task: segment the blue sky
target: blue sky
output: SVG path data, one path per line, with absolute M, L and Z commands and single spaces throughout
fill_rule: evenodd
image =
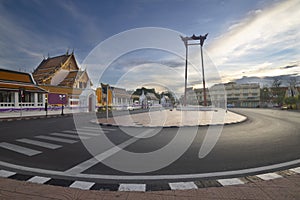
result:
M 187 36 L 210 33 L 204 47 L 205 57 L 210 59 L 218 73 L 221 81 L 225 82 L 247 76 L 273 76 L 295 74 L 300 74 L 300 2 L 296 0 L 285 1 L 271 0 L 255 0 L 251 1 L 229 0 L 224 1 L 210 0 L 193 0 L 189 1 L 179 0 L 151 0 L 73 1 L 61 0 L 57 1 L 27 0 L 0 0 L 0 67 L 2 68 L 32 72 L 46 55 L 55 56 L 65 53 L 67 49 L 73 50 L 80 65 L 84 60 L 97 45 L 115 35 L 134 28 L 151 27 L 158 27 L 170 29 L 181 33 Z M 184 61 L 173 55 L 153 51 L 145 50 L 138 52 L 133 52 L 119 58 L 110 69 L 104 78 L 106 82 L 116 83 L 116 77 L 122 76 L 122 67 L 137 67 L 143 70 L 143 65 L 147 65 L 143 77 L 152 77 L 148 81 L 159 82 L 160 79 L 172 80 L 161 84 L 167 84 L 182 89 L 182 76 L 178 76 L 178 81 L 173 78 L 157 72 L 150 64 L 176 65 L 181 75 L 184 68 Z M 191 69 L 189 73 L 189 86 L 200 86 L 199 75 Z M 189 58 L 199 64 L 199 50 L 194 48 L 190 53 Z M 217 81 L 213 76 L 208 64 L 207 69 L 208 73 L 207 80 L 212 84 Z M 135 81 L 141 77 L 136 72 L 126 78 Z M 123 83 L 123 87 L 134 87 Z M 283 68 L 286 66 L 295 66 L 290 68 Z

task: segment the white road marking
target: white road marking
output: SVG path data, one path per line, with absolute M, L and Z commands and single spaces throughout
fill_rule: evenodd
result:
M 42 141 L 33 140 L 24 138 L 22 139 L 17 139 L 16 141 L 25 143 L 34 145 L 50 149 L 56 149 L 61 147 L 63 146 L 55 144 L 44 142 L 40 142 Z
M 0 147 L 13 151 L 19 153 L 29 156 L 30 156 L 36 155 L 41 153 L 43 152 L 39 151 L 28 148 L 17 145 L 4 142 L 2 142 L 1 144 L 0 142 Z
M 299 173 L 300 175 L 300 167 L 295 168 L 289 169 L 292 171 L 296 173 Z
M 61 138 L 49 136 L 39 135 L 41 136 L 34 136 L 37 138 L 48 140 L 56 141 L 66 143 L 72 144 L 77 142 L 77 140 L 73 140 Z
M 172 191 L 173 190 L 185 190 L 194 189 L 198 189 L 198 188 L 194 182 L 177 182 L 173 183 L 169 183 L 169 185 Z
M 51 179 L 52 178 L 47 177 L 35 176 L 33 177 L 26 181 L 28 181 L 29 182 L 43 184 Z
M 115 175 L 93 174 L 86 174 L 82 173 L 78 174 L 69 174 L 64 171 L 50 170 L 38 168 L 28 167 L 14 164 L 2 161 L 0 161 L 0 166 L 6 167 L 11 169 L 41 173 L 50 175 L 71 177 L 84 178 L 97 179 L 120 180 L 160 180 L 171 179 L 169 180 L 184 179 L 207 178 L 222 176 L 234 176 L 242 175 L 250 173 L 257 173 L 262 171 L 278 169 L 278 168 L 285 167 L 294 166 L 292 165 L 300 164 L 300 159 L 291 161 L 277 164 L 261 167 L 238 170 L 218 172 L 201 173 L 195 174 L 184 174 L 162 175 L 142 175 L 144 176 L 138 175 Z
M 79 134 L 82 135 L 91 136 L 96 137 L 94 136 L 99 136 L 99 134 L 93 133 L 84 132 L 80 131 Z M 61 131 L 65 133 L 70 133 L 78 135 L 77 131 L 73 130 L 68 130 L 64 131 Z
M 76 188 L 85 190 L 89 190 L 95 183 L 91 182 L 80 181 L 76 181 L 74 182 L 68 187 L 72 188 Z
M 245 184 L 243 181 L 238 178 L 231 178 L 229 179 L 221 179 L 217 180 L 220 184 L 224 186 L 235 185 Z
M 258 177 L 264 180 L 270 180 L 280 178 L 282 178 L 282 176 L 275 173 L 265 173 L 267 174 L 255 175 Z
M 84 131 L 86 129 L 98 130 L 99 132 L 99 130 L 110 131 L 116 131 L 116 129 L 101 127 L 83 127 Z
M 120 184 L 119 189 L 117 190 L 122 191 L 136 191 L 145 192 L 146 190 L 146 184 Z
M 122 143 L 109 149 L 106 151 L 97 155 L 96 155 L 90 159 L 83 162 L 66 171 L 65 172 L 65 173 L 70 174 L 78 174 L 93 166 L 98 163 L 107 158 L 111 156 L 128 146 L 140 139 L 138 136 L 143 136 L 148 134 L 152 132 L 154 130 L 152 129 L 148 129 L 141 134 L 136 137 L 133 137 Z
M 7 178 L 16 174 L 17 173 L 5 170 L 0 170 L 0 177 Z
M 98 135 L 104 133 L 104 131 L 100 130 L 90 130 L 82 128 L 76 128 L 77 132 L 84 132 L 93 133 Z
M 80 137 L 77 135 L 73 135 L 61 133 L 51 133 L 51 135 L 65 137 L 76 139 L 88 139 L 91 137 L 81 136 Z

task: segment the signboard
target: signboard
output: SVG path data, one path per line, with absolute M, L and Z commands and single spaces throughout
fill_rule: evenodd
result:
M 50 93 L 48 95 L 48 103 L 51 104 L 67 104 L 68 100 L 68 98 L 66 94 Z

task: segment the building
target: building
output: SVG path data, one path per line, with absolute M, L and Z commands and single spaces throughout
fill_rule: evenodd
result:
M 95 91 L 92 90 L 90 86 L 91 82 L 86 70 L 82 71 L 77 64 L 73 51 L 70 55 L 68 52 L 66 54 L 54 57 L 44 58 L 42 61 L 34 71 L 33 73 L 33 77 L 37 84 L 42 88 L 48 91 L 49 95 L 48 101 L 50 105 L 60 105 L 64 104 L 69 107 L 84 107 L 88 108 L 88 111 L 93 111 L 96 100 Z M 84 98 L 79 96 L 84 93 Z
M 131 95 L 124 89 L 123 88 L 111 87 L 112 91 L 112 100 L 114 108 L 118 110 L 122 110 L 127 109 L 127 107 L 131 104 L 133 104 L 133 101 L 131 99 Z
M 234 107 L 243 107 L 254 108 L 259 107 L 260 103 L 260 85 L 257 83 L 242 84 L 238 84 L 234 82 L 231 82 L 224 84 L 227 96 L 227 104 Z
M 0 111 L 4 111 L 27 110 L 41 110 L 45 108 L 46 91 L 36 85 L 31 75 L 28 73 L 13 71 L 4 69 L 0 69 Z
M 221 107 L 225 108 L 226 106 L 239 107 L 258 107 L 260 104 L 260 87 L 258 83 L 240 84 L 234 82 L 230 82 L 225 84 L 218 84 L 214 85 L 208 89 L 206 89 L 206 93 L 207 105 L 211 105 L 217 107 Z M 195 88 L 189 87 L 191 88 L 187 88 L 187 105 L 203 105 L 204 101 L 203 88 Z

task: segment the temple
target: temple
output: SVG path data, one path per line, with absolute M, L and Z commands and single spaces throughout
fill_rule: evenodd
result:
M 70 55 L 67 51 L 66 54 L 54 57 L 44 58 L 32 74 L 34 79 L 40 87 L 48 92 L 48 103 L 53 106 L 58 105 L 64 104 L 70 108 L 75 107 L 87 107 L 87 111 L 93 111 L 95 106 L 96 98 L 94 92 L 90 86 L 92 84 L 86 70 L 81 70 L 77 64 L 73 51 Z M 65 97 L 62 99 L 61 97 Z

